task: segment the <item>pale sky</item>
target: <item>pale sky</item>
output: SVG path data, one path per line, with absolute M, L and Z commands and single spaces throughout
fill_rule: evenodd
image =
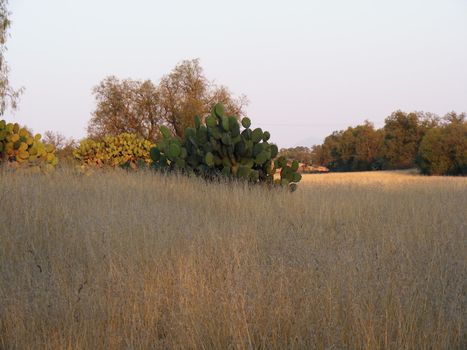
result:
M 398 109 L 406 111 L 423 110 L 442 115 L 449 111 L 467 112 L 467 0 L 367 0 L 278 1 L 238 0 L 234 1 L 180 0 L 165 1 L 133 0 L 10 0 L 12 25 L 8 45 L 7 59 L 11 68 L 10 79 L 14 87 L 26 87 L 18 112 L 4 117 L 30 126 L 35 132 L 58 131 L 69 137 L 82 138 L 95 105 L 91 91 L 105 76 L 114 75 L 120 78 L 150 79 L 156 82 L 183 59 L 200 58 L 207 78 L 228 86 L 234 94 L 246 94 L 250 101 L 247 111 L 254 127 L 258 126 L 271 131 L 271 140 L 281 147 L 320 143 L 328 133 L 369 120 L 379 127 L 391 112 Z

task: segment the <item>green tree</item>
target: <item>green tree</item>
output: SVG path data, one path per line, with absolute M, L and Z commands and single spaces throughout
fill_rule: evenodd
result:
M 382 130 L 375 129 L 373 124 L 366 120 L 364 124 L 357 126 L 352 130 L 355 144 L 355 161 L 353 165 L 353 170 L 371 170 L 379 167 L 376 163 L 378 162 L 381 155 L 381 148 L 384 135 Z
M 160 103 L 160 95 L 159 88 L 153 84 L 150 80 L 142 81 L 137 81 L 129 79 L 121 80 L 113 76 L 106 78 L 97 86 L 92 90 L 97 102 L 97 106 L 88 125 L 88 133 L 90 138 L 101 138 L 107 135 L 112 136 L 116 136 L 123 133 L 131 133 L 152 141 L 156 140 L 159 130 L 159 126 L 163 121 Z
M 10 28 L 11 22 L 9 18 L 10 14 L 7 8 L 8 0 L 0 0 L 0 115 L 4 114 L 5 110 L 9 107 L 13 110 L 17 108 L 19 97 L 23 90 L 22 88 L 17 90 L 13 89 L 10 85 L 9 78 L 9 67 L 5 58 L 5 54 L 7 49 L 6 44 L 7 38 L 9 37 L 8 30 Z
M 323 165 L 327 163 L 324 152 L 323 145 L 316 144 L 311 147 L 311 164 L 314 165 Z
M 315 164 L 323 165 L 334 171 L 360 171 L 373 169 L 379 157 L 383 136 L 381 131 L 375 129 L 372 123 L 365 121 L 365 123 L 354 127 L 350 127 L 343 131 L 336 132 L 325 138 L 323 145 L 318 146 L 314 146 L 312 158 Z
M 427 129 L 427 123 L 422 113 L 413 112 L 408 114 L 399 110 L 393 113 L 385 119 L 384 132 L 385 133 L 382 149 L 382 153 L 385 163 L 385 168 L 390 169 L 401 169 L 414 167 L 419 145 L 423 136 Z
M 279 156 L 283 156 L 288 159 L 293 159 L 305 164 L 309 165 L 312 164 L 312 151 L 310 148 L 302 146 L 297 146 L 299 147 L 289 148 L 282 148 L 279 153 Z
M 243 110 L 247 103 L 246 97 L 234 98 L 229 90 L 224 86 L 219 86 L 207 80 L 198 59 L 182 61 L 167 75 L 162 78 L 159 84 L 155 84 L 149 80 L 139 81 L 129 79 L 121 80 L 113 76 L 105 78 L 93 91 L 97 104 L 96 108 L 88 125 L 88 133 L 90 138 L 100 138 L 106 135 L 116 136 L 122 133 L 132 133 L 149 140 L 154 141 L 159 137 L 159 125 L 167 125 L 175 135 L 182 136 L 186 127 L 193 125 L 193 117 L 197 115 L 202 117 L 209 113 L 213 106 L 219 102 L 224 104 L 227 114 L 239 117 L 245 114 Z
M 467 175 L 467 122 L 465 119 L 465 114 L 458 114 L 451 112 L 445 116 L 443 124 L 430 129 L 426 133 L 421 142 L 418 152 L 417 163 L 422 173 L 429 175 Z
M 177 136 L 182 136 L 186 127 L 193 126 L 193 116 L 197 115 L 202 117 L 210 113 L 213 106 L 217 103 L 223 103 L 227 115 L 233 115 L 239 118 L 244 115 L 244 108 L 248 102 L 245 96 L 234 98 L 229 90 L 224 86 L 218 86 L 206 78 L 198 58 L 191 60 L 186 60 L 177 65 L 170 74 L 163 77 L 159 85 L 160 93 L 160 104 L 164 119 Z
M 343 166 L 341 151 L 341 142 L 343 131 L 334 131 L 333 133 L 325 138 L 323 143 L 320 149 L 320 159 L 317 164 L 325 166 L 332 170 L 342 170 Z

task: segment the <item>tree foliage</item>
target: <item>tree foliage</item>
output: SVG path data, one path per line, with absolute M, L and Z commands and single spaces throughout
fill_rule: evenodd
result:
M 216 103 L 223 103 L 228 114 L 242 116 L 247 102 L 245 97 L 234 98 L 229 90 L 224 86 L 219 86 L 209 81 L 205 76 L 202 68 L 198 59 L 182 62 L 160 80 L 159 84 L 155 84 L 149 80 L 143 81 L 137 81 L 129 79 L 121 80 L 113 76 L 105 78 L 93 91 L 97 102 L 97 106 L 88 126 L 88 133 L 91 138 L 101 138 L 106 135 L 111 135 L 115 136 L 122 133 L 132 133 L 149 140 L 154 141 L 159 138 L 159 125 L 167 125 L 175 135 L 182 137 L 186 127 L 193 126 L 193 115 L 203 116 L 207 115 Z
M 44 134 L 43 140 L 45 144 L 52 144 L 55 149 L 55 153 L 60 160 L 60 161 L 67 160 L 71 160 L 73 157 L 73 152 L 79 144 L 72 138 L 67 138 L 61 133 L 48 130 Z
M 9 76 L 9 67 L 5 58 L 5 54 L 7 49 L 6 44 L 7 38 L 9 37 L 8 30 L 11 24 L 10 17 L 10 13 L 7 8 L 8 0 L 0 0 L 0 115 L 3 115 L 7 108 L 16 109 L 19 97 L 23 90 L 22 88 L 17 90 L 13 89 L 10 84 L 8 74 Z
M 312 164 L 317 165 L 323 165 L 334 171 L 357 171 L 387 169 L 404 169 L 418 166 L 424 174 L 461 174 L 466 175 L 467 141 L 465 114 L 448 113 L 442 120 L 434 114 L 421 112 L 406 113 L 401 111 L 396 111 L 386 118 L 384 128 L 376 129 L 368 121 L 361 125 L 334 132 L 325 138 L 323 144 L 312 146 Z
M 384 128 L 384 141 L 381 150 L 385 168 L 390 169 L 403 169 L 415 167 L 415 161 L 420 143 L 426 131 L 431 127 L 437 124 L 437 120 L 430 114 L 426 114 L 419 112 L 405 113 L 401 111 L 396 111 L 386 118 Z
M 325 138 L 324 143 L 313 147 L 312 156 L 313 163 L 326 166 L 331 170 L 338 171 L 361 171 L 374 169 L 379 167 L 377 162 L 380 155 L 379 152 L 382 141 L 382 134 L 380 130 L 376 130 L 371 122 L 365 121 L 364 124 L 354 127 L 350 127 L 345 130 L 334 132 Z
M 280 156 L 284 156 L 287 159 L 294 159 L 300 162 L 309 165 L 313 164 L 312 163 L 312 149 L 307 147 L 301 146 L 297 146 L 299 147 L 289 148 L 282 148 L 279 153 Z
M 429 175 L 467 175 L 467 122 L 464 114 L 449 113 L 445 118 L 442 124 L 427 131 L 421 142 L 418 152 L 417 162 L 422 173 Z
M 132 133 L 149 140 L 154 140 L 157 135 L 159 126 L 163 121 L 160 108 L 160 95 L 158 87 L 148 80 L 144 81 L 137 81 L 129 79 L 120 80 L 114 76 L 109 76 L 94 88 L 93 92 L 97 102 L 97 106 L 92 118 L 88 126 L 88 133 L 91 138 L 101 138 L 107 135 L 115 136 L 124 133 Z

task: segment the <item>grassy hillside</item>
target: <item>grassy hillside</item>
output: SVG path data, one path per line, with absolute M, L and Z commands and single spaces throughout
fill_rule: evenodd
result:
M 50 176 L 0 172 L 0 349 L 155 349 L 172 348 L 345 349 L 457 349 L 465 348 L 466 239 L 467 178 L 421 177 L 404 173 L 367 173 L 307 175 L 296 193 L 237 185 L 207 184 L 198 180 L 160 176 L 148 173 L 103 172 L 85 176 L 69 171 L 58 171 Z

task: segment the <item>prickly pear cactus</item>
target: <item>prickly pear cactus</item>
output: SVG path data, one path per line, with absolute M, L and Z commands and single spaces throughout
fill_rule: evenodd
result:
M 223 104 L 216 104 L 210 115 L 206 116 L 203 122 L 200 117 L 195 117 L 195 127 L 186 128 L 183 139 L 173 137 L 167 127 L 161 125 L 161 132 L 163 139 L 149 152 L 155 169 L 166 171 L 179 171 L 191 175 L 196 175 L 211 178 L 222 176 L 241 179 L 256 183 L 266 183 L 282 185 L 294 190 L 301 177 L 298 171 L 298 162 L 293 162 L 289 167 L 285 158 L 281 157 L 274 161 L 278 154 L 278 148 L 275 144 L 269 143 L 270 133 L 259 128 L 251 129 L 251 119 L 243 118 L 240 123 L 236 117 L 225 115 Z M 274 175 L 280 171 L 280 179 L 274 179 Z
M 78 148 L 73 152 L 73 156 L 82 163 L 83 166 L 95 166 L 99 167 L 106 166 L 117 166 L 135 168 L 151 163 L 150 150 L 154 146 L 150 141 L 138 138 L 135 134 L 123 133 L 117 136 L 108 136 L 99 141 L 87 139 L 81 141 Z
M 26 128 L 21 128 L 19 124 L 15 123 L 8 123 L 4 120 L 0 120 L 0 163 L 5 162 L 14 167 L 22 167 L 35 168 L 43 170 L 52 170 L 59 161 L 55 154 L 55 149 L 53 145 L 41 143 L 41 134 L 32 135 Z

